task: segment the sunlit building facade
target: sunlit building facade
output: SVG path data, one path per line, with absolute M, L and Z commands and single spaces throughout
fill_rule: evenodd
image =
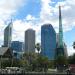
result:
M 7 47 L 11 47 L 12 34 L 12 22 L 10 23 L 9 24 L 4 30 L 4 45 L 2 46 Z

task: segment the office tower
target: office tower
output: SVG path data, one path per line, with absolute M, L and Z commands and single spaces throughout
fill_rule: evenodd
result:
M 23 42 L 17 41 L 12 41 L 11 46 L 12 49 L 17 52 L 22 52 L 23 50 Z
M 29 29 L 25 31 L 25 53 L 34 52 L 35 52 L 35 31 L 33 29 Z
M 12 22 L 13 21 L 11 21 L 8 26 L 4 29 L 4 47 L 11 47 L 12 34 L 12 24 L 13 26 Z
M 44 24 L 41 28 L 41 55 L 46 56 L 44 57 L 48 57 L 49 60 L 54 60 L 55 58 L 54 59 L 55 55 L 56 43 L 56 33 L 54 29 L 51 24 Z

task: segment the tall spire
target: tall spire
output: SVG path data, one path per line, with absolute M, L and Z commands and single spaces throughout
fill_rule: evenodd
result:
M 63 32 L 62 23 L 61 10 L 61 6 L 59 6 L 59 47 L 63 47 Z

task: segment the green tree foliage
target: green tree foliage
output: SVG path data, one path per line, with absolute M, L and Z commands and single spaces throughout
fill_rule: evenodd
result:
M 67 58 L 64 56 L 58 56 L 56 60 L 57 64 L 62 65 L 66 65 L 67 63 Z
M 20 60 L 15 59 L 11 59 L 5 60 L 2 58 L 1 65 L 2 68 L 9 67 L 20 67 L 21 63 L 20 65 Z
M 75 64 L 75 54 L 74 54 L 70 56 L 69 55 L 68 60 L 69 64 Z
M 48 58 L 43 56 L 39 56 L 37 60 L 38 61 L 38 65 L 42 70 L 47 71 L 49 63 L 49 62 Z
M 66 65 L 67 67 L 68 63 L 68 62 L 66 57 L 64 56 L 58 56 L 55 62 L 56 62 L 56 66 L 59 71 L 63 71 Z
M 14 58 L 12 59 L 11 60 L 11 66 L 14 67 L 20 67 L 21 66 L 20 62 L 21 61 L 15 58 Z
M 11 67 L 11 60 L 2 60 L 1 63 L 1 68 L 10 67 Z
M 75 42 L 73 42 L 73 47 L 75 50 Z
M 47 71 L 49 63 L 49 62 L 48 58 L 37 54 L 38 53 L 31 53 L 27 54 L 27 53 L 23 55 L 23 59 L 24 65 L 27 64 L 29 66 L 26 66 L 30 68 L 28 69 L 31 69 L 33 71 L 43 71 L 41 70 Z M 24 59 L 26 61 L 27 60 L 29 62 L 25 63 L 24 61 Z
M 37 48 L 38 54 L 39 52 L 41 47 L 40 43 L 37 43 L 35 46 L 36 50 Z

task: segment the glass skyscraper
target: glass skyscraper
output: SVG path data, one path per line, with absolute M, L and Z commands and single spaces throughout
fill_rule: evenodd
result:
M 13 22 L 9 23 L 9 25 L 5 28 L 4 33 L 4 47 L 11 47 L 12 34 L 12 23 Z
M 33 29 L 29 29 L 25 31 L 25 52 L 27 53 L 31 52 L 35 52 L 35 31 Z
M 56 33 L 54 29 L 51 24 L 44 24 L 41 28 L 41 55 L 48 57 L 49 60 L 54 60 L 55 59 L 55 55 L 56 41 Z

